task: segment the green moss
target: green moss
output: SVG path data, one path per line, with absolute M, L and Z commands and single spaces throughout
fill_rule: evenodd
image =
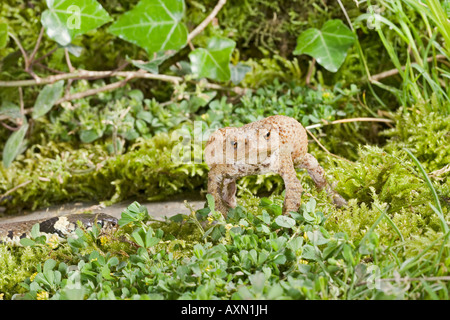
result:
M 48 247 L 43 246 L 35 247 L 13 247 L 6 245 L 0 244 L 0 294 L 4 293 L 4 299 L 10 299 L 14 294 L 23 292 L 26 290 L 18 284 L 23 281 L 37 271 L 37 266 L 49 258 L 57 259 L 61 261 L 70 262 L 73 256 L 69 249 L 64 245 L 57 250 L 53 250 Z
M 396 124 L 394 128 L 386 131 L 382 133 L 390 138 L 384 149 L 389 152 L 406 148 L 410 149 L 428 172 L 434 171 L 442 168 L 446 165 L 450 163 L 450 150 L 449 146 L 450 136 L 450 116 L 443 111 L 449 103 L 441 106 L 435 100 L 431 99 L 427 104 L 423 103 L 416 104 L 410 108 L 400 108 L 395 115 Z
M 91 200 L 104 201 L 111 203 L 131 197 L 135 197 L 139 199 L 160 199 L 166 196 L 182 192 L 195 190 L 204 185 L 207 172 L 206 164 L 176 164 L 172 162 L 171 157 L 173 142 L 168 134 L 159 134 L 148 140 L 138 139 L 126 154 L 111 157 L 102 143 L 87 144 L 79 149 L 74 149 L 70 144 L 49 142 L 44 146 L 36 145 L 28 149 L 25 154 L 20 156 L 7 170 L 0 166 L 0 190 L 2 194 L 20 184 L 30 181 L 25 188 L 20 188 L 2 201 L 1 205 L 12 210 L 27 208 L 33 209 L 62 201 L 81 200 Z

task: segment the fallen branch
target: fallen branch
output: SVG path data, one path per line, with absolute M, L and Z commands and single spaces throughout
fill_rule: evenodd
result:
M 4 194 L 2 195 L 0 195 L 0 201 L 1 201 L 8 195 L 12 193 L 20 188 L 25 186 L 32 182 L 32 180 L 29 180 L 25 182 L 20 184 L 13 188 L 9 190 Z
M 152 74 L 145 71 L 99 71 L 77 70 L 78 71 L 48 76 L 44 78 L 24 80 L 8 81 L 0 81 L 0 87 L 24 87 L 28 86 L 52 84 L 58 81 L 62 80 L 77 79 L 75 80 L 86 79 L 99 79 L 111 77 L 124 77 L 141 78 L 171 82 L 177 84 L 184 79 L 183 78 L 175 76 Z
M 21 128 L 19 127 L 12 127 L 1 121 L 0 120 L 0 124 L 5 128 L 8 130 L 13 131 L 17 131 Z
M 73 67 L 70 60 L 69 54 L 67 49 L 65 49 L 65 58 L 69 69 L 69 73 L 60 73 L 56 70 L 49 70 L 56 74 L 41 78 L 34 74 L 32 70 L 33 64 L 49 69 L 38 62 L 56 50 L 55 48 L 49 53 L 40 58 L 34 60 L 35 56 L 37 52 L 44 32 L 44 28 L 41 29 L 38 39 L 31 56 L 28 56 L 21 43 L 13 34 L 8 34 L 13 38 L 23 55 L 25 62 L 25 70 L 35 79 L 24 80 L 0 81 L 0 87 L 22 87 L 52 84 L 61 80 L 66 80 L 70 83 L 74 80 L 88 79 L 93 80 L 111 77 L 123 77 L 126 79 L 106 85 L 100 88 L 92 89 L 77 93 L 72 95 L 66 90 L 65 96 L 57 101 L 56 104 L 66 101 L 83 98 L 87 96 L 94 95 L 98 93 L 115 89 L 125 85 L 129 80 L 137 78 L 170 82 L 176 85 L 185 80 L 182 77 L 159 74 L 153 74 L 144 70 L 134 71 L 121 71 L 122 67 L 112 71 L 98 71 L 78 70 Z M 219 0 L 212 11 L 193 31 L 188 34 L 187 43 L 191 44 L 192 39 L 194 38 L 205 29 L 207 25 L 211 22 L 226 3 L 226 0 Z M 224 87 L 220 85 L 201 81 L 201 85 L 206 88 L 210 89 L 231 91 L 240 94 L 244 93 L 245 89 L 237 87 L 232 88 Z M 25 113 L 31 113 L 32 109 L 27 109 Z M 0 120 L 9 118 L 2 116 Z
M 68 101 L 79 99 L 89 96 L 94 95 L 99 93 L 116 89 L 124 86 L 131 78 L 131 77 L 126 78 L 126 79 L 109 84 L 102 87 L 87 90 L 82 92 L 78 92 L 71 95 L 67 95 L 60 99 L 56 101 L 55 105 L 57 105 L 63 102 Z
M 28 56 L 21 43 L 17 37 L 13 34 L 9 32 L 8 31 L 8 36 L 12 38 L 15 42 L 21 52 L 24 59 L 26 69 L 28 66 L 28 60 L 29 62 Z
M 399 73 L 399 71 L 396 67 L 395 69 L 388 70 L 372 76 L 370 77 L 370 81 L 378 81 L 385 78 L 395 75 Z M 436 55 L 436 57 L 431 57 L 427 58 L 427 62 L 430 62 L 435 59 L 438 60 L 446 60 L 446 56 L 444 55 Z M 402 66 L 401 69 L 404 71 L 406 68 L 406 66 Z
M 352 118 L 336 120 L 331 122 L 328 122 L 322 119 L 325 123 L 320 124 L 316 124 L 305 127 L 305 129 L 309 130 L 315 128 L 324 127 L 322 126 L 337 124 L 341 123 L 358 122 L 379 122 L 390 123 L 394 122 L 394 121 L 390 119 L 380 118 L 367 118 L 361 117 L 363 118 Z
M 44 27 L 42 27 L 39 34 L 36 44 L 32 53 L 29 58 L 29 64 L 26 71 L 28 72 L 30 71 L 32 66 L 34 62 L 34 59 L 39 48 L 44 32 Z

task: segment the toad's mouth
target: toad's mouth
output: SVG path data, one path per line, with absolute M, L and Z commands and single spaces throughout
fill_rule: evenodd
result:
M 253 164 L 259 163 L 272 156 L 273 152 L 274 152 L 273 148 L 265 148 L 267 149 L 258 150 L 257 152 L 253 151 L 247 150 L 244 153 L 236 151 L 234 159 L 236 161 Z

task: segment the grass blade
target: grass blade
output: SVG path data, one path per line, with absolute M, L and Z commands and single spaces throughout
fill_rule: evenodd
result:
M 431 192 L 435 203 L 435 207 L 431 206 L 432 208 L 437 214 L 440 219 L 442 229 L 444 233 L 448 233 L 449 229 L 449 228 L 446 221 L 445 220 L 441 205 L 436 191 L 432 184 L 432 183 L 423 167 L 417 158 L 406 148 L 404 148 L 404 149 L 416 164 L 425 180 L 427 185 Z

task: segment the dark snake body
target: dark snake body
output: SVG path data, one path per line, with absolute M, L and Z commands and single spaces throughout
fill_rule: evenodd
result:
M 64 238 L 75 230 L 77 226 L 77 221 L 79 221 L 87 228 L 91 228 L 95 223 L 99 224 L 102 228 L 111 228 L 117 225 L 117 219 L 114 217 L 104 213 L 98 213 L 96 214 L 69 214 L 56 217 L 16 222 L 4 224 L 0 224 L 0 243 L 17 244 L 22 238 L 30 236 L 32 227 L 37 223 L 39 223 L 40 231 L 41 233 L 50 234 L 55 234 L 62 238 Z

